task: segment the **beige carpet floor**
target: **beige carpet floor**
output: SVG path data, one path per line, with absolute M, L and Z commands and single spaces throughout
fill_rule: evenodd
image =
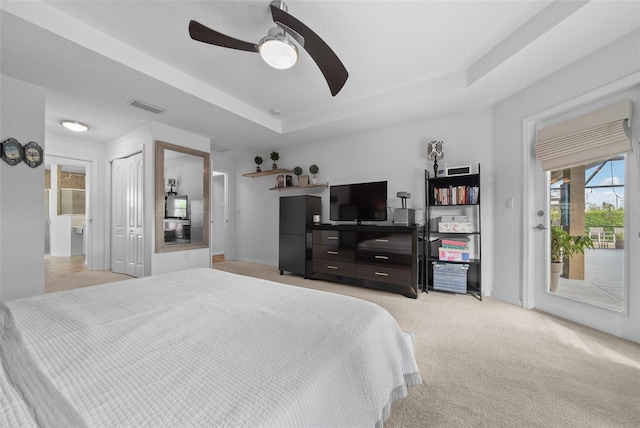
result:
M 214 264 L 214 268 L 289 284 L 349 295 L 371 301 L 384 307 L 395 317 L 402 329 L 413 333 L 416 340 L 416 357 L 424 384 L 410 389 L 408 396 L 394 405 L 386 427 L 599 427 L 640 427 L 640 345 L 536 311 L 527 310 L 490 298 L 480 301 L 470 296 L 436 292 L 424 293 L 416 300 L 390 293 L 322 281 L 306 280 L 299 276 L 287 274 L 281 276 L 276 267 L 233 261 Z
M 48 274 L 45 278 L 45 293 L 60 291 L 117 281 L 133 278 L 127 275 L 114 273 L 110 271 L 84 271 L 80 272 L 63 274 Z

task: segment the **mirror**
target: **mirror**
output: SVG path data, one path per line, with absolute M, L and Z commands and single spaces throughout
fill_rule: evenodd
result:
M 156 231 L 155 235 L 156 253 L 209 247 L 209 154 L 204 152 L 156 140 L 155 165 L 155 199 Z

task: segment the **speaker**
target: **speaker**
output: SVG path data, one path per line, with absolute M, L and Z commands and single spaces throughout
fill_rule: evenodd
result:
M 415 209 L 399 208 L 394 209 L 394 218 L 393 223 L 403 225 L 415 225 Z

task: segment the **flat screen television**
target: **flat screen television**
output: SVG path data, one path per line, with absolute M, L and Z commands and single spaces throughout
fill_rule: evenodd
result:
M 335 221 L 355 221 L 360 222 L 383 221 L 387 221 L 387 181 L 380 181 L 376 182 L 371 182 L 330 186 L 330 220 Z
M 184 219 L 188 218 L 187 208 L 188 204 L 188 195 L 167 195 L 165 198 L 165 218 L 171 218 Z

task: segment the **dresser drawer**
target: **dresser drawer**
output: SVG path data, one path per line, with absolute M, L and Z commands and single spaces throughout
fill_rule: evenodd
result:
M 330 245 L 351 248 L 355 248 L 356 237 L 356 233 L 348 231 L 328 230 L 313 230 L 313 243 L 315 244 Z
M 355 277 L 355 262 L 350 262 L 335 260 L 318 259 L 314 257 L 313 260 L 313 271 L 317 273 L 323 273 L 348 277 Z
M 358 263 L 364 262 L 373 264 L 405 266 L 411 267 L 413 259 L 412 253 L 396 252 L 389 252 L 386 250 L 366 249 L 368 250 L 358 251 L 357 258 Z
M 360 233 L 358 237 L 358 251 L 383 250 L 388 253 L 411 253 L 414 245 L 412 234 L 392 233 L 381 233 L 371 232 L 369 233 Z
M 355 261 L 355 250 L 352 248 L 341 248 L 336 245 L 321 245 L 315 244 L 313 247 L 313 258 L 324 259 L 329 261 L 334 260 L 351 261 L 351 262 Z
M 358 263 L 356 269 L 356 277 L 360 279 L 401 285 L 405 285 L 408 287 L 412 286 L 412 271 L 411 267 L 405 267 L 389 266 L 377 264 L 377 265 L 365 263 Z

